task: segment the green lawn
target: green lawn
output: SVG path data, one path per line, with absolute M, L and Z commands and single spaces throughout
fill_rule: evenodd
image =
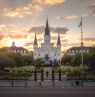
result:
M 13 73 L 16 78 L 19 77 L 18 79 L 22 79 L 25 78 L 24 74 L 28 74 L 30 77 L 33 72 L 34 72 L 35 68 L 34 66 L 23 66 L 21 67 L 17 67 L 13 68 Z M 76 79 L 80 77 L 77 75 L 76 76 L 78 69 L 80 72 L 79 67 L 67 66 L 65 66 L 61 65 L 60 68 L 63 74 L 68 74 L 69 76 L 70 79 Z M 8 79 L 6 78 L 10 79 L 11 77 L 11 73 L 12 75 L 11 71 L 9 72 L 4 72 L 0 73 L 0 79 L 4 79 L 2 78 Z M 87 71 L 86 78 L 89 79 L 95 79 L 95 75 L 91 74 L 88 72 Z M 52 68 L 53 67 L 44 67 L 44 71 L 48 71 L 47 70 L 51 72 Z M 58 72 L 59 71 L 59 67 L 55 67 L 55 72 Z M 40 72 L 41 70 L 41 69 L 39 66 L 37 69 L 37 72 Z M 71 72 L 75 72 L 71 74 L 73 74 L 74 75 L 69 75 Z M 81 77 L 83 77 L 82 75 Z
M 30 73 L 34 71 L 35 67 L 33 66 L 23 66 L 21 67 L 17 67 L 13 68 L 13 71 L 16 73 L 26 72 L 30 72 Z

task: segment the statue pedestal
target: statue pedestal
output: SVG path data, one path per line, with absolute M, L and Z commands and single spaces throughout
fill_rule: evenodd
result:
M 51 61 L 52 60 L 44 60 L 44 66 L 52 66 Z

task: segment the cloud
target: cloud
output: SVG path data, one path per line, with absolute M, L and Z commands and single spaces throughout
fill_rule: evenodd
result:
M 28 14 L 39 13 L 43 11 L 43 6 L 42 5 L 37 3 L 34 1 L 30 3 L 23 7 L 22 9 L 24 12 L 24 13 Z
M 12 29 L 14 32 L 17 28 L 16 25 L 12 24 L 4 25 L 6 24 L 0 24 L 0 32 L 4 33 L 5 34 L 7 32 L 12 32 Z
M 23 17 L 35 14 L 39 14 L 39 13 L 43 12 L 43 10 L 47 9 L 45 8 L 49 6 L 46 5 L 52 6 L 58 4 L 64 3 L 66 1 L 64 0 L 31 0 L 31 1 L 22 6 L 18 7 L 20 6 L 16 7 L 10 7 L 12 6 L 4 7 L 3 9 L 3 13 L 1 13 L 5 16 L 12 17 L 16 17 L 23 18 Z M 22 0 L 19 1 L 20 2 L 22 2 Z M 14 2 L 18 2 L 18 1 L 16 1 Z
M 88 13 L 84 14 L 83 13 L 82 17 L 88 17 L 92 15 L 90 14 L 86 14 Z
M 64 19 L 69 20 L 77 18 L 77 16 L 75 15 L 71 15 L 69 16 L 65 16 Z
M 66 39 L 61 39 L 61 42 L 67 43 L 69 41 Z
M 92 10 L 92 14 L 95 14 L 95 3 L 91 5 L 90 8 Z
M 33 0 L 41 4 L 47 4 L 52 5 L 64 3 L 66 0 Z
M 80 3 L 82 3 L 86 0 L 77 0 L 79 4 Z
M 51 39 L 52 40 L 56 41 L 57 39 L 57 34 L 56 36 L 52 36 Z
M 69 45 L 68 46 L 72 47 L 76 47 L 80 46 L 80 43 L 75 42 L 77 43 L 74 42 L 71 42 L 67 44 Z
M 67 31 L 69 31 L 69 29 L 65 27 L 50 27 L 50 31 L 54 33 L 66 34 Z M 45 27 L 44 26 L 40 26 L 38 27 L 34 27 L 30 28 L 28 32 L 31 33 L 43 34 L 45 31 Z
M 27 35 L 8 35 L 7 37 L 11 38 L 12 39 L 16 39 L 27 38 Z
M 18 7 L 14 8 L 10 7 L 5 7 L 3 10 L 4 17 L 5 16 L 12 17 L 16 17 L 23 18 L 23 17 L 31 15 L 37 13 L 38 15 L 38 13 L 43 11 L 43 7 L 41 5 L 34 3 L 30 2 L 30 3 L 22 7 Z
M 95 38 L 85 38 L 82 40 L 87 41 L 91 41 L 95 42 Z
M 0 35 L 0 40 L 4 39 L 6 37 L 4 35 Z
M 31 42 L 26 43 L 24 46 L 30 46 L 34 44 Z
M 95 38 L 84 38 L 83 40 L 84 46 L 90 46 L 94 45 L 95 47 Z M 81 46 L 80 40 L 76 40 L 74 41 L 70 41 L 69 40 L 68 45 L 72 47 Z
M 62 17 L 57 17 L 58 20 L 65 19 L 65 20 L 69 20 L 76 19 L 78 17 L 75 15 L 70 15 Z
M 44 26 L 40 26 L 38 27 L 34 27 L 30 28 L 28 32 L 30 33 L 34 32 L 32 33 L 42 34 L 44 31 Z
M 65 18 L 61 16 L 62 17 L 58 16 L 57 19 L 60 20 Z
M 16 16 L 21 16 L 22 10 L 18 8 L 4 8 L 4 12 L 5 16 L 15 17 Z
M 90 46 L 94 45 L 95 47 L 95 38 L 84 38 L 83 41 L 84 39 L 84 43 L 86 46 Z
M 12 17 L 16 17 L 23 18 L 25 16 L 33 14 L 31 13 L 33 12 L 29 9 L 30 10 L 24 10 L 27 8 L 23 7 L 25 8 L 4 8 L 4 16 Z
M 92 0 L 92 4 L 89 6 L 87 11 L 89 12 L 86 13 L 86 17 L 91 16 L 95 16 L 95 0 Z
M 65 27 L 57 27 L 53 29 L 54 34 L 55 33 L 66 34 L 67 31 L 69 31 L 69 29 Z
M 43 41 L 43 38 L 39 38 L 39 39 L 36 40 L 38 41 Z

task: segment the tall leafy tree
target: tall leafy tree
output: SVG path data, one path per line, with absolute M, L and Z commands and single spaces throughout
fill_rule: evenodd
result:
M 6 56 L 6 54 L 4 53 L 0 53 L 0 69 L 4 70 L 6 66 L 7 67 L 15 67 L 16 65 L 16 63 L 14 59 L 10 57 Z
M 84 55 L 83 59 L 83 63 L 89 66 L 89 69 L 95 69 L 95 53 L 86 53 L 82 54 Z M 75 66 L 79 66 L 81 63 L 81 54 L 79 53 L 75 55 L 74 55 L 71 62 L 71 65 Z
M 66 65 L 71 64 L 71 61 L 73 56 L 68 55 L 64 55 L 61 60 L 61 63 Z

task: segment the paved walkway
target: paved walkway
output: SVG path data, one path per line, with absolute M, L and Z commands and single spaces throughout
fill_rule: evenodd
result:
M 54 81 L 48 80 L 43 81 L 37 80 L 39 81 L 24 80 L 13 80 L 13 82 L 12 84 L 12 80 L 0 80 L 0 87 L 6 87 L 4 86 L 9 87 L 13 86 L 16 87 L 26 87 L 24 86 L 29 87 L 40 87 L 38 86 L 45 87 L 53 87 L 51 86 L 60 87 L 77 87 L 75 86 L 80 87 L 95 87 L 95 81 L 79 81 L 77 84 L 75 80 L 69 81 L 68 80 L 62 81 L 56 81 L 58 80 Z

